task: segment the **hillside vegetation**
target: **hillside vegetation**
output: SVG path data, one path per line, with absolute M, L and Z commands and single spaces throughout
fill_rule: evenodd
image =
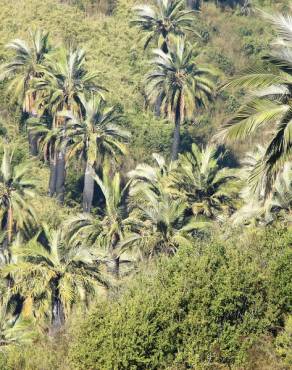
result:
M 292 145 L 291 112 L 292 28 L 290 0 L 237 0 L 140 0 L 2 0 L 0 18 L 0 366 L 2 370 L 101 369 L 246 369 L 289 370 L 292 365 L 292 255 L 291 244 L 292 179 L 291 150 Z

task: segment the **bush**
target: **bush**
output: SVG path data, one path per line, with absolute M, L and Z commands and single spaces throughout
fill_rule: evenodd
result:
M 282 333 L 277 337 L 276 342 L 276 348 L 277 352 L 283 359 L 284 363 L 288 366 L 292 366 L 292 345 L 291 347 L 292 341 L 292 315 L 290 315 L 287 319 L 285 325 L 285 327 Z
M 70 363 L 72 368 L 84 369 L 162 369 L 213 368 L 219 366 L 242 366 L 245 362 L 249 348 L 263 335 L 269 335 L 276 332 L 290 306 L 292 297 L 291 282 L 292 271 L 290 241 L 289 234 L 277 231 L 271 231 L 265 234 L 249 235 L 240 242 L 213 242 L 195 245 L 193 249 L 183 249 L 173 259 L 160 261 L 156 274 L 141 275 L 135 284 L 122 298 L 98 307 L 73 336 L 75 339 L 70 349 Z

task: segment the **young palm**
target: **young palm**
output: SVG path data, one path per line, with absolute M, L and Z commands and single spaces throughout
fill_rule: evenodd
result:
M 186 245 L 191 246 L 193 241 L 191 233 L 194 230 L 202 226 L 195 222 L 194 218 L 186 218 L 187 204 L 181 199 L 174 200 L 167 194 L 158 196 L 153 193 L 146 191 L 144 202 L 130 215 L 129 222 L 132 226 L 133 233 L 119 243 L 120 252 L 126 249 L 137 249 L 141 259 L 145 259 L 151 258 L 158 254 L 164 253 L 170 255 L 176 252 L 179 247 Z
M 105 160 L 103 167 L 103 176 L 101 178 L 93 172 L 91 174 L 99 187 L 104 197 L 105 202 L 105 206 L 102 210 L 103 218 L 99 220 L 87 214 L 80 215 L 70 220 L 67 224 L 68 236 L 71 243 L 77 244 L 86 242 L 104 253 L 104 257 L 109 259 L 109 263 L 113 266 L 111 270 L 116 277 L 119 277 L 121 260 L 118 248 L 118 244 L 124 237 L 125 230 L 128 225 L 128 212 L 126 203 L 126 199 L 128 194 L 128 184 L 123 187 L 119 173 L 115 173 L 113 177 L 110 176 L 110 171 L 109 162 Z
M 272 222 L 281 215 L 291 214 L 292 206 L 292 171 L 290 162 L 285 162 L 282 171 L 278 173 L 273 185 L 273 189 L 268 198 L 265 197 L 264 188 L 259 189 L 256 193 L 248 181 L 250 174 L 262 159 L 265 154 L 265 147 L 258 145 L 257 150 L 254 152 L 248 153 L 242 164 L 243 166 L 239 173 L 242 183 L 246 184 L 243 188 L 240 193 L 243 203 L 242 207 L 233 215 L 232 220 L 235 225 L 242 224 L 257 224 L 257 223 L 265 225 Z
M 152 156 L 155 162 L 156 162 L 154 166 L 147 164 L 138 164 L 135 169 L 129 172 L 128 176 L 130 180 L 130 195 L 132 200 L 134 204 L 139 204 L 143 199 L 146 192 L 154 193 L 158 196 L 164 194 L 169 189 L 170 183 L 170 175 L 176 168 L 175 164 L 171 163 L 167 166 L 165 159 L 160 155 L 156 153 L 153 153 Z
M 149 101 L 154 104 L 159 99 L 161 102 L 161 112 L 168 116 L 175 124 L 172 151 L 172 160 L 176 160 L 178 155 L 180 140 L 180 127 L 186 118 L 193 118 L 198 108 L 205 107 L 212 96 L 214 89 L 214 79 L 215 73 L 212 69 L 203 67 L 196 63 L 191 46 L 185 42 L 183 38 L 178 38 L 175 45 L 168 54 L 158 49 L 154 51 L 155 58 L 152 61 L 153 70 L 146 76 L 146 91 Z
M 20 164 L 16 166 L 13 165 L 13 153 L 7 145 L 4 145 L 4 152 L 2 160 L 0 178 L 0 216 L 1 228 L 6 234 L 5 243 L 3 243 L 4 249 L 4 253 L 7 253 L 7 247 L 11 242 L 15 233 L 20 230 L 25 232 L 28 231 L 31 224 L 36 218 L 35 213 L 30 201 L 35 195 L 36 180 L 28 176 L 28 166 L 24 164 Z
M 83 109 L 82 101 L 85 93 L 97 93 L 101 94 L 102 89 L 97 83 L 97 73 L 87 71 L 85 64 L 86 53 L 81 49 L 69 50 L 63 49 L 58 53 L 50 57 L 43 77 L 35 80 L 34 85 L 35 89 L 42 92 L 42 96 L 38 103 L 43 112 L 49 111 L 53 118 L 52 127 L 54 129 L 61 126 L 65 126 L 66 118 L 60 113 L 64 111 L 71 111 L 75 116 L 82 117 Z M 63 138 L 61 148 L 54 153 L 51 167 L 52 169 L 51 177 L 56 179 L 55 184 L 50 191 L 50 193 L 56 192 L 58 198 L 62 203 L 64 199 L 65 169 L 65 156 L 68 139 L 66 136 L 66 130 L 63 130 Z
M 92 174 L 94 168 L 100 168 L 105 157 L 109 155 L 114 158 L 121 154 L 126 154 L 126 147 L 124 143 L 130 136 L 129 132 L 125 131 L 117 124 L 120 117 L 116 112 L 114 107 L 107 107 L 104 101 L 97 96 L 93 96 L 88 102 L 83 100 L 84 118 L 79 119 L 74 117 L 68 124 L 67 129 L 67 136 L 71 141 L 69 144 L 68 158 L 78 154 L 85 160 L 86 164 L 83 194 L 83 212 L 90 212 L 94 193 L 94 181 Z
M 291 155 L 292 139 L 292 107 L 291 103 L 292 99 L 292 85 L 291 81 L 292 61 L 292 22 L 291 17 L 287 16 L 276 15 L 268 18 L 275 27 L 279 36 L 278 44 L 274 45 L 273 51 L 265 59 L 268 64 L 263 68 L 256 69 L 245 74 L 226 84 L 226 86 L 245 88 L 252 90 L 252 96 L 250 100 L 240 108 L 236 115 L 225 125 L 224 132 L 226 139 L 233 140 L 244 140 L 248 135 L 252 136 L 260 129 L 266 129 L 273 132 L 269 134 L 269 141 L 266 146 L 265 153 L 260 162 L 254 168 L 249 178 L 250 183 L 256 192 L 258 187 L 266 187 L 266 197 L 272 189 L 272 185 L 276 177 L 277 172 L 281 170 L 284 161 Z
M 47 56 L 51 49 L 48 40 L 48 33 L 38 30 L 34 32 L 30 32 L 30 42 L 29 44 L 22 40 L 18 39 L 14 40 L 7 45 L 8 48 L 13 51 L 14 55 L 12 59 L 9 62 L 2 65 L 0 71 L 0 79 L 6 79 L 10 80 L 8 91 L 12 96 L 12 100 L 21 100 L 22 104 L 22 111 L 31 116 L 35 116 L 37 113 L 36 101 L 37 97 L 37 93 L 31 87 L 31 83 L 32 79 L 42 76 L 43 72 L 43 67 Z M 35 138 L 29 136 L 31 153 L 36 155 L 37 153 Z
M 178 167 L 177 171 L 173 176 L 173 182 L 174 192 L 185 200 L 195 216 L 201 215 L 210 218 L 214 218 L 220 213 L 230 213 L 234 206 L 233 201 L 235 194 L 238 189 L 235 170 L 229 168 L 223 167 L 220 163 L 224 154 L 218 155 L 218 151 L 216 147 L 210 145 L 201 150 L 196 144 L 193 144 L 191 152 L 180 155 L 178 162 Z
M 175 35 L 182 36 L 188 31 L 194 32 L 192 28 L 194 21 L 194 12 L 191 10 L 185 10 L 184 0 L 156 0 L 154 6 L 144 5 L 137 6 L 133 8 L 136 17 L 131 22 L 131 24 L 137 26 L 145 35 L 144 49 L 146 49 L 151 41 L 155 41 L 155 46 L 161 47 L 162 51 L 167 53 L 169 48 L 169 35 Z
M 102 222 L 103 228 L 103 236 L 104 234 L 103 242 L 109 254 L 113 264 L 113 272 L 116 277 L 119 277 L 120 267 L 120 256 L 117 251 L 118 244 L 124 237 L 124 233 L 128 220 L 128 211 L 126 201 L 128 194 L 128 187 L 129 183 L 123 187 L 120 175 L 117 171 L 113 177 L 110 176 L 110 171 L 109 162 L 105 162 L 103 166 L 103 175 L 102 180 L 98 175 L 94 174 L 93 175 L 95 181 L 101 190 L 105 200 L 105 204 L 104 217 Z
M 88 299 L 99 286 L 104 286 L 105 282 L 100 272 L 98 264 L 88 248 L 84 246 L 72 247 L 64 246 L 61 230 L 53 230 L 44 225 L 43 232 L 32 239 L 24 245 L 12 247 L 14 261 L 2 268 L 2 276 L 9 276 L 13 278 L 14 283 L 10 290 L 10 295 L 19 294 L 30 302 L 32 312 L 37 318 L 50 317 L 53 327 L 58 328 L 63 324 L 66 317 L 68 316 L 73 305 L 78 304 L 86 305 Z
M 33 328 L 32 322 L 21 317 L 14 318 L 10 317 L 7 313 L 7 308 L 5 307 L 1 309 L 0 320 L 0 345 L 2 349 L 8 348 L 15 345 L 22 346 L 32 343 L 36 336 L 36 333 Z

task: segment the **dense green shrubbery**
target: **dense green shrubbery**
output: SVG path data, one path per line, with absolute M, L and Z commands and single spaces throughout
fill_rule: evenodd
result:
M 292 254 L 289 235 L 281 232 L 272 231 L 262 235 L 245 237 L 240 243 L 234 241 L 214 242 L 196 245 L 193 249 L 181 250 L 172 260 L 163 260 L 159 265 L 157 273 L 141 275 L 136 284 L 120 300 L 100 305 L 76 332 L 76 337 L 70 351 L 70 366 L 80 369 L 160 369 L 213 368 L 220 365 L 242 365 L 246 359 L 249 348 L 264 334 L 275 334 L 283 323 L 285 313 L 291 311 L 292 297 Z

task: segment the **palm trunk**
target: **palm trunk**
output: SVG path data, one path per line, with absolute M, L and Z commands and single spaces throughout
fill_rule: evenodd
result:
M 93 198 L 94 192 L 94 180 L 91 173 L 92 169 L 92 166 L 87 162 L 85 173 L 84 181 L 83 196 L 83 211 L 87 213 L 89 213 L 91 209 L 92 205 Z
M 161 109 L 162 100 L 160 96 L 159 95 L 156 99 L 154 109 L 154 113 L 156 117 L 160 117 L 161 113 L 160 109 Z
M 113 266 L 112 268 L 112 272 L 116 279 L 117 278 L 118 280 L 120 273 L 120 257 L 116 255 L 115 251 L 118 243 L 120 239 L 120 237 L 118 233 L 114 233 L 114 234 L 111 241 L 111 245 L 112 261 Z
M 8 244 L 10 244 L 12 239 L 13 227 L 13 211 L 11 205 L 9 205 L 8 213 L 7 218 L 7 230 Z
M 13 232 L 13 211 L 10 203 L 7 213 L 7 216 L 4 228 L 6 232 L 6 234 L 1 244 L 0 248 L 0 252 L 5 263 L 9 263 L 11 258 L 11 254 L 9 246 L 10 246 L 12 240 Z M 9 285 L 11 278 L 8 276 L 7 280 Z
M 178 119 L 175 120 L 175 125 L 174 129 L 173 138 L 172 151 L 171 160 L 173 161 L 177 160 L 178 156 L 179 147 L 180 143 L 180 120 Z
M 175 114 L 175 124 L 173 137 L 172 154 L 171 160 L 173 161 L 177 160 L 178 156 L 179 149 L 180 143 L 180 130 L 181 122 L 183 122 L 184 118 L 185 105 L 183 91 L 181 91 L 178 99 L 178 103 L 176 107 Z
M 113 269 L 113 273 L 116 279 L 119 279 L 120 271 L 120 257 L 115 257 L 113 261 L 114 264 Z
M 29 130 L 28 134 L 29 152 L 32 156 L 37 156 L 38 154 L 37 140 L 37 136 L 31 132 Z
M 64 146 L 57 154 L 56 175 L 56 194 L 58 201 L 62 204 L 63 204 L 65 195 L 65 179 L 66 175 L 65 162 L 66 144 Z
M 36 156 L 38 155 L 37 138 L 36 134 L 34 134 L 28 130 L 28 137 L 29 147 L 29 151 L 32 156 Z M 32 118 L 36 118 L 38 115 L 36 110 L 35 109 L 35 103 L 36 97 L 34 93 L 28 96 L 29 103 L 27 111 L 29 112 L 29 117 Z
M 49 185 L 49 189 L 48 193 L 50 197 L 53 197 L 56 192 L 56 188 L 57 170 L 57 155 L 56 150 L 52 158 L 50 158 L 50 172 Z
M 59 295 L 58 282 L 59 281 L 55 281 L 54 284 L 52 295 L 52 326 L 54 330 L 57 330 L 61 328 L 65 321 L 64 308 L 61 300 Z
M 186 1 L 187 7 L 189 7 L 191 9 L 195 10 L 199 10 L 201 9 L 201 5 L 202 1 L 200 0 L 188 0 Z

